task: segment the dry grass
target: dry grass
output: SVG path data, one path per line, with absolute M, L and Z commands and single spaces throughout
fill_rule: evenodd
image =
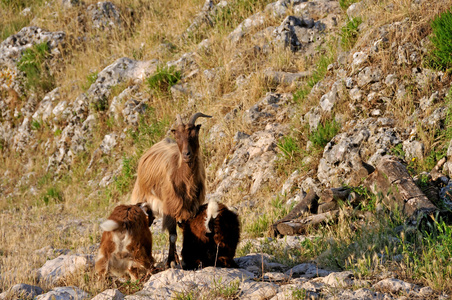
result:
M 234 16 L 223 15 L 224 26 L 201 26 L 199 35 L 184 39 L 179 39 L 203 4 L 203 0 L 181 1 L 169 1 L 115 0 L 114 2 L 123 13 L 132 8 L 135 14 L 133 18 L 125 13 L 121 16 L 125 30 L 112 29 L 105 33 L 91 29 L 90 20 L 82 18 L 80 7 L 66 8 L 57 6 L 51 10 L 39 3 L 32 7 L 34 24 L 51 31 L 66 31 L 67 39 L 62 56 L 55 69 L 56 86 L 62 87 L 62 98 L 72 101 L 86 89 L 88 75 L 99 72 L 115 60 L 124 56 L 141 60 L 157 58 L 164 62 L 176 59 L 183 53 L 196 50 L 196 60 L 201 72 L 190 80 L 192 92 L 201 94 L 193 108 L 214 116 L 215 121 L 203 122 L 201 142 L 206 159 L 209 192 L 215 187 L 215 172 L 229 154 L 235 133 L 240 131 L 252 134 L 254 130 L 244 123 L 242 116 L 244 111 L 261 99 L 268 91 L 293 92 L 297 87 L 268 84 L 260 73 L 267 68 L 278 71 L 297 72 L 315 69 L 320 56 L 306 57 L 279 49 L 267 54 L 253 51 L 252 34 L 270 25 L 279 25 L 281 20 L 269 19 L 268 23 L 256 28 L 237 45 L 225 38 L 248 15 L 262 10 L 268 1 L 232 1 L 238 8 Z M 43 247 L 51 246 L 57 249 L 69 249 L 74 253 L 89 253 L 88 248 L 100 241 L 99 219 L 106 217 L 117 203 L 127 202 L 134 179 L 134 170 L 139 155 L 156 140 L 164 136 L 176 114 L 187 107 L 188 95 L 174 100 L 170 95 L 155 95 L 144 82 L 137 86 L 144 99 L 149 99 L 149 106 L 153 108 L 152 120 L 162 121 L 163 131 L 151 136 L 143 128 L 151 124 L 146 119 L 136 140 L 129 131 L 114 154 L 100 157 L 90 172 L 86 172 L 89 163 L 105 134 L 122 131 L 126 126 L 123 120 L 112 121 L 100 112 L 97 116 L 100 122 L 86 151 L 76 156 L 71 171 L 58 175 L 46 172 L 49 154 L 42 150 L 42 142 L 58 139 L 53 130 L 44 124 L 36 133 L 37 149 L 23 156 L 1 150 L 0 167 L 0 292 L 19 282 L 36 284 L 31 271 L 42 266 L 49 257 L 35 253 Z M 323 252 L 318 261 L 333 268 L 337 264 L 326 250 L 329 246 L 339 248 L 346 263 L 342 268 L 357 268 L 360 273 L 367 268 L 374 271 L 390 268 L 378 260 L 378 254 L 389 243 L 383 239 L 372 245 L 369 239 L 358 248 L 341 248 L 341 244 L 351 245 L 356 242 L 356 217 L 348 215 L 344 210 L 338 225 L 311 230 L 310 234 L 323 236 L 318 242 L 295 249 L 303 260 L 313 259 Z M 411 17 L 412 22 L 407 29 L 411 34 L 394 31 L 389 33 L 389 44 L 402 38 L 417 44 L 429 34 L 428 23 L 434 16 L 452 5 L 451 1 L 433 4 L 426 1 L 419 7 L 411 5 L 411 1 L 394 1 L 391 10 L 386 2 L 379 2 L 368 10 L 379 19 L 368 19 L 371 34 L 360 37 L 354 49 L 364 48 L 377 33 L 379 26 Z M 245 180 L 243 186 L 228 193 L 224 201 L 228 205 L 238 205 L 248 199 L 257 203 L 255 208 L 241 208 L 243 237 L 265 236 L 268 225 L 285 214 L 291 208 L 282 204 L 284 199 L 272 198 L 280 186 L 273 182 L 253 196 L 246 195 L 252 182 Z M 114 282 L 97 280 L 92 268 L 66 278 L 64 284 L 79 286 L 93 295 L 109 287 L 120 287 L 125 293 L 133 293 L 137 287 L 133 283 L 120 285 Z M 403 120 L 414 111 L 414 100 L 430 91 L 426 90 L 408 94 L 389 108 L 397 119 Z M 372 64 L 379 64 L 384 73 L 397 72 L 398 76 L 408 76 L 411 70 L 398 72 L 399 68 L 392 65 L 394 52 L 386 48 L 373 58 Z M 8 7 L 1 11 L 0 28 L 6 24 L 22 27 L 32 19 L 17 17 L 18 8 Z M 309 134 L 296 117 L 292 124 L 299 149 L 305 149 Z M 207 133 L 213 124 L 222 124 L 226 137 L 218 143 L 207 143 Z M 302 115 L 318 102 L 320 95 L 313 94 L 301 102 L 295 116 Z M 280 177 L 286 176 L 299 167 L 298 160 L 281 161 Z M 117 178 L 108 187 L 102 188 L 96 184 L 106 173 L 113 173 Z M 163 234 L 155 238 L 155 249 L 167 249 L 167 236 Z M 198 42 L 208 36 L 212 42 L 209 51 L 197 51 Z M 223 117 L 236 107 L 241 107 L 234 122 L 223 122 Z M 335 112 L 347 115 L 349 111 L 346 99 L 335 108 Z M 214 68 L 217 75 L 213 82 L 205 77 L 202 72 Z M 239 88 L 235 85 L 238 75 L 249 76 L 249 80 Z M 381 227 L 372 227 L 374 221 L 360 226 L 376 231 L 375 236 L 379 236 Z M 314 169 L 321 153 L 311 154 L 313 161 L 307 169 Z M 171 43 L 174 47 L 170 50 L 159 50 L 160 43 Z M 335 58 L 335 42 L 330 42 L 331 49 L 325 54 Z M 118 92 L 135 83 L 125 83 Z M 238 5 L 249 2 L 254 5 L 247 7 Z M 82 35 L 88 37 L 82 43 L 79 39 Z M 391 254 L 400 253 L 397 247 Z M 87 5 L 98 1 L 88 0 Z

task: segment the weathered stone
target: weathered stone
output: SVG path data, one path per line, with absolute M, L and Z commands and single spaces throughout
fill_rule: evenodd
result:
M 273 33 L 274 39 L 274 43 L 278 46 L 282 48 L 287 48 L 294 52 L 303 50 L 306 51 L 310 44 L 314 43 L 319 39 L 321 39 L 322 33 L 325 29 L 325 25 L 319 21 L 315 22 L 311 19 L 300 18 L 293 16 L 287 16 L 281 24 L 280 26 L 275 29 Z
M 109 154 L 116 145 L 117 143 L 116 139 L 118 138 L 117 134 L 116 133 L 112 133 L 112 134 L 105 135 L 103 140 L 100 146 L 101 151 L 105 154 Z
M 90 298 L 89 294 L 80 289 L 76 287 L 57 287 L 44 294 L 37 296 L 36 300 L 81 300 L 88 299 Z
M 125 296 L 119 290 L 115 289 L 109 289 L 100 293 L 91 299 L 94 300 L 123 300 Z
M 388 298 L 387 295 L 377 292 L 371 290 L 366 288 L 362 288 L 355 291 L 351 290 L 341 290 L 337 291 L 337 293 L 330 295 L 333 297 L 329 297 L 325 299 L 352 300 L 388 300 L 393 298 Z
M 234 189 L 242 188 L 252 195 L 262 188 L 270 180 L 275 183 L 278 180 L 272 175 L 278 151 L 276 146 L 279 138 L 287 131 L 287 127 L 274 123 L 269 123 L 264 130 L 255 132 L 252 136 L 245 136 L 239 140 L 233 149 L 233 154 L 226 159 L 216 173 L 217 184 L 215 190 L 209 197 L 221 198 L 226 193 Z M 248 182 L 246 186 L 242 186 L 246 182 Z M 250 180 L 244 181 L 245 178 Z
M 368 85 L 369 84 L 377 82 L 381 80 L 382 76 L 382 72 L 379 68 L 371 66 L 367 67 L 366 67 L 358 74 L 357 83 L 360 88 L 362 88 Z
M 63 279 L 67 276 L 75 272 L 81 268 L 85 268 L 93 264 L 93 256 L 89 255 L 82 255 L 78 254 L 76 255 L 62 255 L 52 260 L 47 261 L 41 268 L 37 270 L 37 276 L 40 281 L 46 282 L 54 284 Z
M 232 42 L 236 43 L 242 39 L 248 32 L 257 27 L 262 26 L 265 22 L 265 15 L 261 12 L 259 12 L 251 16 L 246 19 L 241 23 L 230 33 L 228 37 Z
M 99 73 L 96 80 L 86 92 L 86 97 L 89 103 L 90 110 L 108 110 L 108 105 L 107 100 L 111 93 L 110 88 L 128 80 L 138 80 L 142 81 L 156 71 L 158 60 L 142 61 L 137 61 L 124 57 L 115 61 L 115 62 L 104 69 Z
M 307 278 L 322 277 L 326 276 L 332 272 L 322 269 L 318 268 L 315 264 L 309 263 L 304 263 L 299 265 L 298 265 L 285 272 L 286 275 L 293 277 L 302 277 Z
M 16 284 L 9 289 L 5 292 L 0 294 L 0 299 L 34 299 L 39 295 L 43 294 L 43 289 L 37 286 L 34 286 L 26 284 Z
M 367 53 L 363 52 L 355 52 L 353 55 L 353 59 L 352 66 L 356 68 L 357 68 L 361 67 L 364 63 L 368 61 L 369 57 L 369 56 Z
M 48 119 L 52 115 L 54 108 L 59 101 L 61 97 L 59 92 L 60 88 L 55 88 L 55 89 L 48 93 L 44 97 L 39 104 L 37 109 L 33 115 L 33 119 L 36 120 L 42 120 L 44 121 Z
M 342 82 L 338 81 L 333 84 L 333 85 L 330 91 L 322 96 L 319 102 L 320 107 L 322 108 L 324 112 L 330 113 L 338 99 L 338 90 L 341 85 L 341 83 Z
M 388 75 L 387 75 L 385 79 L 385 83 L 387 86 L 391 86 L 395 85 L 396 81 L 397 83 L 397 78 L 395 74 L 390 74 Z
M 272 282 L 285 282 L 289 280 L 289 276 L 283 273 L 277 272 L 267 272 L 263 274 L 262 275 L 263 280 L 264 280 Z
M 308 77 L 312 74 L 310 71 L 308 71 L 297 73 L 282 72 L 280 71 L 266 70 L 264 73 L 265 78 L 269 81 L 275 84 L 284 84 L 288 85 L 295 84 L 299 81 L 300 81 Z
M 424 145 L 422 142 L 418 141 L 411 141 L 405 140 L 403 143 L 403 150 L 405 153 L 405 159 L 406 161 L 410 161 L 413 159 L 418 159 L 423 160 L 424 158 Z
M 452 209 L 452 183 L 450 180 L 449 182 L 446 186 L 442 187 L 439 194 L 440 198 L 440 199 L 444 205 L 450 209 Z
M 289 94 L 281 94 L 267 93 L 267 95 L 260 101 L 254 105 L 249 109 L 245 111 L 244 116 L 244 120 L 248 125 L 257 126 L 264 126 L 270 122 L 282 122 L 286 120 L 290 116 L 286 106 L 291 99 L 293 97 Z
M 317 106 L 313 108 L 307 113 L 305 114 L 304 119 L 305 122 L 308 122 L 310 129 L 311 132 L 317 129 L 318 125 L 319 125 L 322 114 L 321 113 L 321 108 L 318 106 Z
M 95 4 L 91 4 L 87 9 L 87 12 L 90 17 L 94 28 L 100 30 L 110 30 L 114 28 L 122 28 L 121 22 L 120 13 L 116 6 L 111 2 L 107 1 L 105 2 L 99 2 Z
M 405 282 L 401 280 L 392 278 L 388 278 L 390 279 L 385 279 L 378 282 L 372 286 L 372 288 L 378 291 L 385 292 L 389 292 L 395 294 L 402 292 L 408 293 L 413 290 L 417 289 L 417 286 L 413 284 Z
M 24 51 L 34 45 L 45 42 L 48 44 L 50 52 L 55 55 L 59 53 L 58 46 L 64 43 L 65 33 L 61 31 L 55 32 L 50 32 L 35 26 L 23 27 L 19 32 L 7 38 L 2 42 L 0 44 L 0 67 L 6 66 L 14 70 L 16 69 L 15 65 L 22 55 Z
M 349 286 L 353 284 L 353 279 L 354 277 L 352 272 L 350 271 L 345 271 L 343 272 L 334 272 L 323 278 L 322 279 L 323 282 L 328 285 L 334 287 L 341 287 L 343 288 Z
M 325 147 L 323 155 L 319 163 L 317 174 L 319 181 L 327 187 L 335 187 L 344 184 L 359 185 L 363 178 L 367 177 L 369 171 L 366 165 L 378 163 L 382 156 L 392 147 L 401 142 L 398 132 L 389 126 L 390 122 L 384 118 L 375 119 L 370 118 L 365 120 L 360 121 L 347 132 L 341 133 L 335 136 Z M 371 155 L 369 159 L 364 162 L 363 157 L 368 157 Z M 365 150 L 361 145 L 366 145 Z
M 249 280 L 244 282 L 240 284 L 241 292 L 239 295 L 239 299 L 256 300 L 261 300 L 268 299 L 276 295 L 279 289 L 279 286 L 273 283 L 265 282 L 254 282 Z

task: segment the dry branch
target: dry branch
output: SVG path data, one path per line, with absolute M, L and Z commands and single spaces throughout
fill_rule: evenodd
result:
M 320 214 L 309 216 L 305 218 L 286 222 L 281 222 L 276 226 L 279 233 L 283 235 L 294 235 L 301 234 L 305 233 L 308 228 L 314 226 L 331 221 L 334 221 L 338 218 L 339 210 L 332 211 Z
M 381 195 L 384 204 L 391 209 L 400 209 L 408 217 L 416 216 L 419 212 L 426 213 L 431 213 L 438 210 L 437 208 L 416 185 L 404 165 L 391 156 L 386 156 L 381 160 L 376 169 L 366 180 L 365 184 L 375 195 Z
M 345 187 L 341 187 L 339 188 L 333 188 L 322 191 L 321 193 L 319 202 L 323 203 L 327 203 L 332 201 L 336 201 L 337 202 L 339 200 L 343 201 L 347 200 L 348 197 L 350 193 L 350 189 Z
M 314 191 L 310 191 L 286 216 L 279 220 L 274 223 L 270 228 L 270 236 L 275 237 L 282 233 L 278 232 L 277 226 L 279 223 L 288 221 L 299 218 L 299 217 L 308 212 L 315 213 L 317 212 L 318 202 L 319 197 L 317 195 Z

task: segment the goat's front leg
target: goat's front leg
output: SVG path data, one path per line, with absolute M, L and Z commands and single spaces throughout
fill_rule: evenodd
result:
M 163 218 L 163 228 L 168 230 L 169 236 L 169 251 L 167 260 L 166 264 L 166 268 L 170 268 L 168 267 L 174 268 L 178 263 L 179 265 L 179 258 L 176 251 L 177 231 L 176 220 L 168 215 L 164 215 Z

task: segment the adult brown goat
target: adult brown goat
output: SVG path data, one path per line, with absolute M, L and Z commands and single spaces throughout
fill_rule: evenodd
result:
M 201 125 L 195 125 L 195 121 L 200 117 L 212 118 L 209 116 L 199 112 L 192 115 L 187 124 L 182 123 L 181 115 L 177 115 L 176 128 L 171 130 L 176 140 L 167 138 L 153 145 L 140 159 L 138 164 L 137 177 L 131 198 L 131 203 L 146 202 L 150 203 L 155 216 L 163 216 L 163 228 L 169 231 L 169 251 L 166 266 L 171 266 L 179 260 L 176 253 L 177 227 L 177 222 L 182 222 L 194 216 L 205 199 L 206 188 L 205 183 L 205 169 L 199 149 L 199 132 Z
M 100 225 L 104 231 L 101 240 L 100 247 L 95 264 L 95 270 L 99 275 L 104 276 L 108 274 L 121 277 L 128 273 L 133 281 L 150 272 L 154 262 L 152 255 L 152 235 L 149 228 L 154 219 L 150 205 L 147 203 L 139 203 L 135 205 L 120 205 L 115 208 L 107 220 Z
M 233 260 L 240 236 L 240 226 L 237 214 L 229 209 L 224 205 L 215 201 L 211 201 L 201 206 L 196 216 L 180 224 L 183 232 L 182 263 L 183 269 L 194 269 L 200 267 L 212 266 L 234 268 L 239 267 Z

